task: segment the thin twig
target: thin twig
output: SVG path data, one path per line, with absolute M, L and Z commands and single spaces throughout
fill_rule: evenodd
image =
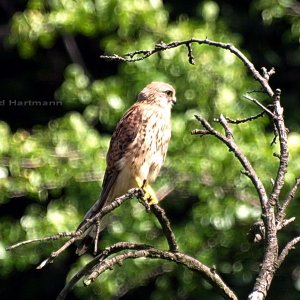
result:
M 229 125 L 226 119 L 223 115 L 220 115 L 220 119 L 219 117 L 218 122 L 222 125 L 225 130 L 225 135 L 228 141 L 233 141 L 233 133 L 229 126 Z
M 98 243 L 100 231 L 100 220 L 99 218 L 96 222 L 96 231 L 94 243 L 94 248 L 93 253 L 96 254 L 97 254 L 98 250 Z
M 295 245 L 299 243 L 300 241 L 300 237 L 296 237 L 291 241 L 287 243 L 287 244 L 281 252 L 278 258 L 276 265 L 277 268 L 279 268 L 288 254 L 290 250 L 294 249 Z
M 277 215 L 276 219 L 276 223 L 278 224 L 282 223 L 282 222 L 285 218 L 286 214 L 286 210 L 288 206 L 294 197 L 297 191 L 300 184 L 300 177 L 296 179 L 294 185 L 288 194 L 282 205 L 279 210 L 279 212 Z
M 292 217 L 288 219 L 284 219 L 281 223 L 277 223 L 276 225 L 277 231 L 278 231 L 285 227 L 291 223 L 295 221 L 296 217 Z
M 246 99 L 251 101 L 261 108 L 273 118 L 274 118 L 274 114 L 266 107 L 262 104 L 256 99 L 252 97 L 245 95 L 242 97 L 246 98 Z
M 261 68 L 263 77 L 268 81 L 269 81 L 270 77 L 276 73 L 275 69 L 273 66 L 269 71 L 264 67 Z
M 66 237 L 73 237 L 75 234 L 75 232 L 63 232 L 50 236 L 42 238 L 33 239 L 20 242 L 16 244 L 10 246 L 5 249 L 8 251 L 10 251 L 14 249 L 27 244 L 39 242 L 52 241 L 60 239 Z
M 188 44 L 186 44 L 188 50 L 188 54 L 189 62 L 190 64 L 195 65 L 195 61 L 192 51 L 192 46 L 189 42 Z
M 261 117 L 263 117 L 266 112 L 264 111 L 263 111 L 258 114 L 253 116 L 250 116 L 246 118 L 241 119 L 237 119 L 235 120 L 228 117 L 225 117 L 228 123 L 235 124 L 239 124 L 244 123 L 255 120 Z
M 195 129 L 191 131 L 191 134 L 194 135 L 198 135 L 202 136 L 207 135 L 212 135 L 212 133 L 208 130 L 199 129 Z

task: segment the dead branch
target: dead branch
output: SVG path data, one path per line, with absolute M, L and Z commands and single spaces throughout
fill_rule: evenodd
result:
M 155 259 L 161 259 L 171 261 L 184 266 L 194 271 L 198 272 L 219 291 L 221 291 L 223 296 L 227 299 L 237 299 L 236 295 L 231 291 L 214 269 L 208 267 L 197 260 L 185 254 L 178 252 L 173 252 L 161 250 L 156 248 L 150 247 L 146 245 L 145 249 L 137 250 L 131 250 L 108 259 L 100 262 L 92 268 L 84 281 L 85 285 L 89 285 L 91 283 L 101 274 L 108 270 L 112 269 L 116 265 L 122 265 L 123 262 L 128 259 L 135 259 L 145 257 Z
M 276 267 L 279 268 L 288 254 L 290 250 L 294 249 L 295 245 L 299 243 L 300 241 L 300 237 L 296 237 L 291 241 L 287 243 L 287 244 L 281 252 L 278 258 L 277 262 Z
M 251 116 L 241 119 L 237 119 L 235 120 L 228 117 L 225 117 L 225 119 L 226 119 L 228 123 L 234 124 L 238 124 L 245 123 L 251 121 L 253 121 L 261 117 L 263 117 L 266 112 L 264 111 L 261 112 L 256 115 L 252 116 Z
M 40 242 L 48 241 L 52 241 L 64 238 L 65 237 L 72 237 L 74 236 L 74 232 L 63 232 L 50 236 L 42 238 L 40 238 L 32 239 L 20 242 L 16 244 L 10 246 L 5 249 L 8 251 L 10 251 L 22 246 L 33 243 Z
M 274 114 L 266 107 L 262 104 L 256 99 L 252 97 L 245 95 L 244 94 L 244 98 L 248 100 L 253 102 L 254 103 L 262 109 L 270 116 L 273 118 L 274 118 Z
M 277 200 L 278 200 L 280 192 L 284 184 L 284 180 L 287 170 L 288 162 L 288 158 L 289 154 L 288 153 L 287 134 L 287 130 L 285 126 L 283 115 L 283 109 L 281 106 L 280 101 L 281 91 L 278 89 L 276 89 L 273 103 L 274 105 L 274 116 L 273 120 L 275 125 L 278 132 L 279 139 L 280 145 L 280 161 L 278 170 L 277 174 L 271 195 L 269 200 L 271 205 L 274 205 Z
M 294 198 L 300 184 L 300 179 L 299 177 L 295 180 L 295 184 L 294 185 L 288 194 L 282 205 L 279 210 L 279 213 L 277 214 L 276 221 L 277 224 L 281 224 L 284 220 L 286 215 L 286 210 L 288 206 L 292 200 Z
M 232 53 L 242 61 L 248 69 L 256 81 L 258 81 L 271 98 L 275 94 L 270 87 L 266 78 L 257 71 L 251 61 L 239 50 L 230 43 L 223 43 L 215 41 L 210 40 L 206 38 L 204 39 L 198 39 L 192 38 L 192 39 L 181 41 L 175 41 L 168 43 L 161 42 L 155 45 L 155 48 L 151 50 L 140 50 L 134 51 L 124 55 L 125 57 L 120 56 L 116 54 L 110 56 L 104 55 L 100 56 L 101 59 L 112 61 L 135 62 L 143 60 L 159 52 L 178 47 L 184 45 L 187 47 L 192 44 L 195 43 L 200 45 L 204 44 L 215 47 L 224 49 L 229 51 Z M 273 69 L 272 73 L 276 71 Z

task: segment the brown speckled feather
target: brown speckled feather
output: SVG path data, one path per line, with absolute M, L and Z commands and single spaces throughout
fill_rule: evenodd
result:
M 98 201 L 94 204 L 84 217 L 84 221 L 77 227 L 79 228 L 85 223 L 86 219 L 90 218 L 96 213 L 104 206 L 107 204 L 107 198 L 112 187 L 115 182 L 118 175 L 120 171 L 120 166 L 118 166 L 118 162 L 122 159 L 127 150 L 135 139 L 140 128 L 142 124 L 142 117 L 139 105 L 133 105 L 125 114 L 121 119 L 117 125 L 111 139 L 109 148 L 106 159 L 107 163 L 107 166 L 103 180 L 102 187 L 102 191 Z

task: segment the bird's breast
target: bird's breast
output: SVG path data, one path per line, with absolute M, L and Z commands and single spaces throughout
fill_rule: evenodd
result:
M 169 141 L 171 136 L 171 130 L 170 115 L 165 113 L 160 110 L 150 112 L 143 117 L 143 124 L 137 139 L 134 151 L 132 153 L 134 157 L 137 176 L 150 182 L 154 180 L 157 176 L 162 166 L 167 152 L 168 146 Z

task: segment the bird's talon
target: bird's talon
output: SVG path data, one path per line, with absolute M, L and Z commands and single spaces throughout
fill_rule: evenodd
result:
M 152 197 L 150 195 L 147 199 L 147 204 L 150 206 L 156 204 L 158 204 L 158 199 L 156 197 Z

